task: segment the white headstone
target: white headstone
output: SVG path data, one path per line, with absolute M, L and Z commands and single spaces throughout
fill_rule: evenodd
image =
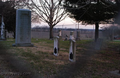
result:
M 70 40 L 70 44 L 69 53 L 69 59 L 71 62 L 75 62 L 76 60 L 76 41 L 74 40 Z
M 15 44 L 12 45 L 15 46 L 20 46 L 27 47 L 28 46 L 29 47 L 34 45 L 32 44 L 31 43 L 31 11 L 26 9 L 19 9 L 15 12 L 17 13 L 16 16 L 16 33 Z
M 54 38 L 54 50 L 53 54 L 56 56 L 60 55 L 59 54 L 59 39 L 58 41 L 59 37 L 58 36 Z
M 2 19 L 1 28 L 1 40 L 5 40 L 5 26 L 3 18 L 3 17 L 2 15 Z

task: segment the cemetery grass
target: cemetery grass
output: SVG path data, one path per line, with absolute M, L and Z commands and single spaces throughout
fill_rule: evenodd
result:
M 59 45 L 60 47 L 59 56 L 57 57 L 53 55 L 53 40 L 43 39 L 32 39 L 32 43 L 34 44 L 34 47 L 12 47 L 12 44 L 16 41 L 13 39 L 6 39 L 8 40 L 4 41 L 1 42 L 5 48 L 6 49 L 7 49 L 9 53 L 11 53 L 19 58 L 27 61 L 32 67 L 33 68 L 37 70 L 40 75 L 41 75 L 45 78 L 52 78 L 58 74 L 58 72 L 61 72 L 61 70 L 67 70 L 66 66 L 73 64 L 68 60 L 69 44 L 70 44 L 69 41 L 60 41 L 61 44 Z M 103 78 L 119 78 L 119 76 L 110 73 L 108 72 L 120 69 L 120 55 L 118 50 L 120 46 L 120 42 L 118 41 L 110 42 L 111 41 L 106 42 L 102 47 L 104 48 L 91 56 L 90 59 L 87 63 L 82 71 L 83 72 L 79 72 L 82 70 L 80 69 L 77 70 L 79 74 L 73 75 L 70 77 L 69 78 Z M 89 48 L 88 49 L 89 45 L 94 41 L 90 40 L 80 40 L 82 41 L 77 41 L 76 53 L 76 57 L 81 57 Z
M 87 68 L 85 68 L 85 71 L 83 74 L 85 75 L 82 75 L 80 76 L 84 78 L 84 77 L 87 78 L 86 75 L 90 76 L 88 77 L 91 78 L 120 78 L 120 75 L 116 75 L 119 73 L 117 71 L 116 74 L 111 73 L 109 73 L 113 71 L 113 72 L 117 70 L 120 70 L 120 49 L 119 51 L 120 45 L 120 41 L 106 41 L 105 44 L 102 45 L 102 49 L 98 51 L 97 52 L 97 53 L 92 56 L 87 64 Z M 85 74 L 84 73 L 87 73 Z

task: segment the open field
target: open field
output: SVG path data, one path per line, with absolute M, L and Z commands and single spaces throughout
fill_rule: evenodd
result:
M 7 39 L 7 41 L 2 41 L 0 42 L 4 47 L 4 49 L 7 49 L 7 52 L 12 54 L 13 55 L 28 62 L 32 68 L 36 70 L 43 78 L 81 78 L 120 78 L 120 76 L 113 74 L 110 73 L 110 71 L 114 71 L 120 69 L 120 55 L 119 53 L 120 41 L 116 41 L 110 42 L 111 41 L 104 42 L 106 43 L 102 45 L 102 49 L 100 50 L 95 50 L 94 47 L 95 45 L 93 41 L 91 40 L 83 40 L 75 42 L 77 43 L 76 49 L 77 47 L 76 54 L 76 59 L 77 59 L 75 63 L 70 62 L 68 59 L 69 45 L 69 41 L 60 41 L 60 47 L 59 56 L 57 57 L 53 55 L 53 40 L 43 39 L 32 39 L 32 43 L 34 44 L 34 47 L 12 47 L 12 44 L 15 42 L 14 39 Z
M 62 29 L 61 31 L 62 39 L 65 39 L 66 35 L 67 35 L 69 39 L 70 33 L 72 30 L 74 33 L 74 37 L 77 38 L 77 31 L 81 32 L 80 33 L 80 36 L 81 40 L 90 39 L 94 39 L 94 33 L 95 31 L 94 30 L 84 29 L 76 30 L 78 29 Z M 31 32 L 31 38 L 45 39 L 49 39 L 49 29 L 45 29 L 39 28 L 41 29 L 32 29 Z M 53 34 L 54 38 L 56 36 L 58 36 L 59 30 L 60 29 L 53 29 Z M 9 38 L 13 38 L 13 33 L 8 33 L 7 31 L 7 37 Z M 100 30 L 99 32 L 99 36 L 100 38 L 104 37 L 103 33 L 104 32 Z

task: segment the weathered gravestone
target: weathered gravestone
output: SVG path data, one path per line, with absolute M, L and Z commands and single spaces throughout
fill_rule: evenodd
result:
M 53 54 L 56 56 L 60 55 L 59 54 L 59 37 L 58 36 L 54 38 L 54 50 Z
M 68 40 L 75 40 L 74 35 L 73 37 L 74 32 L 72 30 L 70 33 L 70 39 Z
M 16 33 L 15 44 L 12 45 L 14 46 L 27 47 L 31 47 L 34 45 L 32 44 L 31 43 L 31 11 L 26 9 L 19 9 L 15 12 L 17 13 L 16 16 Z
M 5 40 L 6 39 L 5 35 L 6 37 L 5 33 L 6 35 L 5 30 L 5 26 L 3 18 L 3 15 L 2 17 L 2 21 L 0 29 L 1 28 L 0 40 Z
M 69 59 L 71 62 L 75 62 L 76 60 L 76 43 L 75 39 L 73 35 L 73 31 L 71 31 L 70 34 L 70 42 L 69 55 Z
M 70 40 L 70 44 L 69 53 L 69 59 L 71 62 L 75 62 L 76 60 L 76 41 L 74 40 Z

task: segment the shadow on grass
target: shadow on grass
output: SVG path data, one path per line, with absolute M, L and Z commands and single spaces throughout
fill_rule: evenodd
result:
M 8 76 L 10 72 L 13 72 L 13 75 L 11 74 L 13 77 L 14 78 L 14 73 L 18 73 L 15 75 L 17 75 L 21 78 L 42 78 L 30 65 L 30 64 L 22 59 L 18 58 L 18 57 L 13 55 L 13 54 L 7 52 L 7 48 L 8 49 L 10 48 L 6 47 L 7 45 L 4 46 L 2 43 L 1 41 L 0 46 L 0 58 L 1 56 L 4 60 L 6 64 L 7 61 L 7 65 L 8 67 L 6 68 L 10 68 L 6 70 L 13 70 L 11 71 L 6 72 L 8 73 Z M 9 43 L 9 42 L 5 44 L 11 44 L 11 42 Z M 5 75 L 2 76 L 6 77 L 6 73 Z M 2 71 L 4 71 L 3 69 Z

